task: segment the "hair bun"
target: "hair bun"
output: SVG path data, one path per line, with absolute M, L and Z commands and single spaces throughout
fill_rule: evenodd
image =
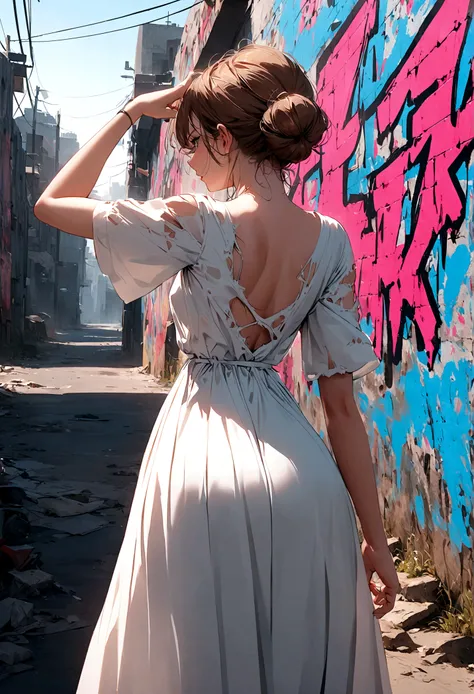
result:
M 282 165 L 299 162 L 308 158 L 315 147 L 320 143 L 323 136 L 328 127 L 328 119 L 326 115 L 314 101 L 300 94 L 291 94 L 283 93 L 269 105 L 260 122 L 260 127 L 274 156 Z

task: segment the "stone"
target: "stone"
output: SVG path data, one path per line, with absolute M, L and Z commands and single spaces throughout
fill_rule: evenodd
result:
M 401 587 L 401 594 L 407 601 L 414 602 L 434 602 L 437 600 L 440 584 L 438 579 L 429 575 L 425 575 L 413 578 L 408 577 L 405 572 L 399 572 L 398 575 Z
M 448 662 L 448 658 L 446 654 L 439 654 L 433 653 L 435 654 L 427 654 L 422 657 L 422 662 L 429 665 L 434 665 Z
M 1 614 L 0 628 L 5 628 L 9 623 L 13 629 L 27 625 L 32 621 L 33 609 L 33 604 L 25 601 L 9 597 L 1 601 L 0 606 L 0 616 Z
M 29 643 L 28 639 L 24 636 L 20 634 L 13 632 L 6 632 L 0 634 L 0 641 L 6 641 L 14 643 L 21 645 L 28 645 Z
M 431 602 L 416 603 L 403 601 L 397 597 L 395 606 L 387 616 L 387 621 L 395 627 L 401 629 L 407 630 L 415 626 L 435 613 L 437 609 L 436 605 Z
M 401 629 L 395 628 L 390 624 L 384 623 L 384 625 L 381 624 L 382 636 L 383 643 L 386 650 L 391 650 L 393 651 L 405 648 L 410 652 L 416 650 L 416 646 L 408 633 Z M 380 620 L 381 622 L 385 620 Z
M 398 552 L 402 550 L 402 545 L 401 540 L 397 537 L 389 537 L 391 538 L 387 538 L 387 542 L 390 552 L 394 555 Z
M 32 652 L 28 649 L 20 645 L 8 642 L 0 642 L 0 661 L 8 665 L 14 665 L 18 663 L 21 663 L 32 658 Z
M 472 637 L 457 635 L 453 635 L 436 648 L 434 652 L 436 654 L 446 654 L 450 663 L 456 666 L 474 664 L 474 638 Z
M 103 501 L 95 501 L 86 503 L 68 498 L 60 497 L 44 497 L 38 499 L 38 506 L 49 514 L 58 517 L 70 517 L 92 512 L 102 508 L 103 504 Z
M 53 584 L 53 576 L 39 569 L 33 569 L 20 572 L 20 571 L 13 570 L 8 573 L 13 577 L 12 594 L 17 595 L 38 595 L 48 589 Z
M 32 521 L 32 525 L 49 528 L 57 532 L 64 533 L 71 535 L 85 535 L 103 528 L 109 525 L 108 521 L 102 518 L 88 514 L 84 514 L 67 518 L 58 518 L 43 516 Z

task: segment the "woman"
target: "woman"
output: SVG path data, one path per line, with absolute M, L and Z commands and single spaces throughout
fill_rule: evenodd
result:
M 390 689 L 377 619 L 392 609 L 399 584 L 382 526 L 368 441 L 353 395 L 352 381 L 378 365 L 370 342 L 359 327 L 354 296 L 354 260 L 346 232 L 335 220 L 297 208 L 284 193 L 283 173 L 287 166 L 307 158 L 326 132 L 327 120 L 302 69 L 289 57 L 271 48 L 249 45 L 176 88 L 135 98 L 65 166 L 38 201 L 34 211 L 40 219 L 69 233 L 94 239 L 98 261 L 126 303 L 146 294 L 175 274 L 171 298 L 180 347 L 189 357 L 162 408 L 145 453 L 124 539 L 104 606 L 89 649 L 77 694 L 344 694 L 387 694 Z M 180 147 L 190 155 L 189 164 L 211 192 L 235 188 L 235 198 L 226 204 L 203 195 L 183 195 L 166 200 L 99 202 L 87 199 L 110 153 L 128 126 L 143 114 L 159 118 L 177 117 L 176 134 Z M 303 368 L 308 380 L 318 379 L 334 459 L 274 370 L 300 330 L 302 335 Z M 351 496 L 365 537 L 360 552 Z M 370 578 L 376 571 L 383 585 L 377 588 Z

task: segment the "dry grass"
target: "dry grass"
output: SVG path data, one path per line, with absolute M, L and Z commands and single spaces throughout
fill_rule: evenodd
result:
M 453 605 L 453 603 L 448 591 L 445 589 L 446 598 L 448 606 L 442 613 L 441 617 L 432 624 L 442 631 L 458 633 L 464 636 L 474 637 L 474 606 L 472 593 L 466 590 Z
M 413 534 L 408 538 L 406 550 L 403 552 L 403 556 L 396 560 L 396 565 L 397 571 L 406 573 L 409 578 L 413 578 L 428 574 L 435 576 L 435 572 L 433 563 L 428 553 L 415 549 L 415 537 Z

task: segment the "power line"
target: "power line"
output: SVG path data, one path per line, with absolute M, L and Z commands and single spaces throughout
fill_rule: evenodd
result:
M 129 88 L 129 84 L 125 84 L 120 88 L 103 93 L 90 95 L 80 95 L 68 96 L 60 94 L 54 91 L 46 90 L 49 92 L 63 99 L 85 99 L 99 97 L 107 95 L 121 91 Z M 57 105 L 56 103 L 51 105 Z
M 23 48 L 23 46 L 20 34 L 20 29 L 17 9 L 16 0 L 13 0 L 13 7 L 16 27 L 20 46 L 20 50 L 23 55 L 25 54 Z M 28 94 L 31 104 L 32 108 L 34 108 L 34 102 L 32 97 L 28 77 L 26 80 L 26 85 Z
M 179 10 L 161 17 L 156 18 L 149 21 L 117 29 L 97 33 L 59 39 L 49 39 L 37 41 L 33 43 L 61 42 L 81 39 L 109 34 L 119 32 L 133 28 L 139 27 L 148 24 L 153 24 L 151 23 L 167 19 L 167 18 L 186 11 L 200 4 L 205 0 L 199 0 L 195 3 Z
M 137 11 L 94 22 L 76 26 L 53 31 L 33 36 L 32 38 L 39 38 L 45 36 L 71 31 L 87 27 L 94 26 L 118 20 L 132 16 L 144 13 L 180 2 L 182 0 L 170 0 L 167 2 Z
M 34 56 L 32 43 L 31 30 L 31 14 L 28 18 L 28 12 L 26 2 L 26 0 L 23 0 L 23 7 L 28 36 L 32 66 L 30 67 L 34 68 Z
M 13 91 L 13 95 L 15 100 L 17 104 L 17 106 L 21 114 L 25 121 L 29 126 L 30 128 L 34 127 L 32 125 L 27 119 L 24 113 L 21 108 L 21 104 L 19 103 L 15 93 Z
M 114 107 L 103 112 L 88 115 L 84 116 L 78 116 L 66 114 L 62 114 L 64 118 L 83 119 L 93 118 L 113 112 L 118 108 L 120 108 L 123 104 L 127 102 L 131 96 L 132 92 L 130 92 L 125 98 L 120 100 Z M 44 104 L 51 106 L 59 106 L 56 104 L 42 100 L 39 101 Z

